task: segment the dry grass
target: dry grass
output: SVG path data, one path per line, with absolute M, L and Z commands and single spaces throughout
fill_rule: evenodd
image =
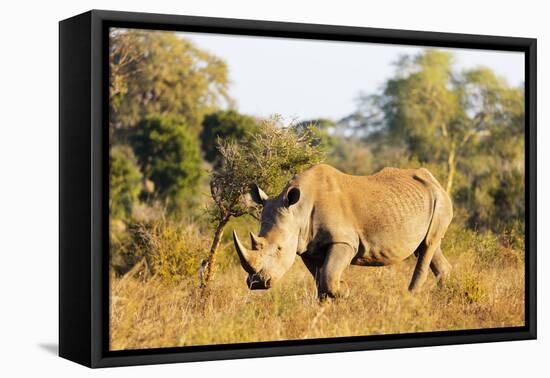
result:
M 219 273 L 205 296 L 197 281 L 185 280 L 175 284 L 154 276 L 145 280 L 129 277 L 111 279 L 111 350 L 281 340 L 467 329 L 519 326 L 524 325 L 524 265 L 522 252 L 496 243 L 492 236 L 478 237 L 476 233 L 454 230 L 446 240 L 444 250 L 454 268 L 450 280 L 441 288 L 436 285 L 432 275 L 421 292 L 413 295 L 406 291 L 414 266 L 414 259 L 409 259 L 399 265 L 373 268 L 361 267 L 350 267 L 344 277 L 351 290 L 350 298 L 320 305 L 316 299 L 314 282 L 299 258 L 277 287 L 267 291 L 252 292 L 246 288 L 244 271 L 237 265 Z

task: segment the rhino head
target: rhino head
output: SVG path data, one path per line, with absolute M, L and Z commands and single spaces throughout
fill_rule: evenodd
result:
M 269 289 L 289 270 L 295 259 L 298 246 L 301 222 L 299 212 L 300 188 L 289 185 L 277 197 L 269 198 L 256 184 L 252 184 L 250 193 L 253 201 L 262 206 L 260 235 L 250 233 L 251 249 L 246 248 L 238 238 L 237 233 L 233 231 L 234 244 L 242 266 L 248 274 L 247 285 L 251 290 L 262 289 Z

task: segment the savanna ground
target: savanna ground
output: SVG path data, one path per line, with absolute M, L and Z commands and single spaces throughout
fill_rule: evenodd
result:
M 407 289 L 416 260 L 412 257 L 397 265 L 384 267 L 349 267 L 344 277 L 350 289 L 350 298 L 322 304 L 317 301 L 314 281 L 299 257 L 291 269 L 276 287 L 266 291 L 249 291 L 245 284 L 245 272 L 234 262 L 218 273 L 206 292 L 198 286 L 198 278 L 173 283 L 157 276 L 145 277 L 135 272 L 111 279 L 111 308 L 110 317 L 112 350 L 318 338 L 522 326 L 524 322 L 524 260 L 523 247 L 517 235 L 496 236 L 490 233 L 479 234 L 452 226 L 443 242 L 443 250 L 453 267 L 452 276 L 442 287 L 438 287 L 432 274 L 420 293 L 410 294 Z M 223 253 L 235 253 L 229 245 Z

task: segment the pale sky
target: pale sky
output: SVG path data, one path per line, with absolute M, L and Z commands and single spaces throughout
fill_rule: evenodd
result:
M 355 100 L 360 92 L 373 93 L 395 72 L 392 64 L 402 54 L 418 54 L 424 47 L 381 44 L 373 44 L 260 37 L 216 35 L 183 32 L 178 34 L 193 41 L 197 46 L 225 60 L 229 67 L 230 85 L 229 92 L 236 101 L 239 112 L 265 117 L 277 113 L 288 119 L 329 118 L 337 120 L 355 111 Z M 514 87 L 524 83 L 524 54 L 519 52 L 506 52 L 486 50 L 442 49 L 454 53 L 457 69 L 464 69 L 482 65 L 488 67 Z

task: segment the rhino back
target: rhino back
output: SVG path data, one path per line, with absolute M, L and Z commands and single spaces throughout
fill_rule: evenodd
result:
M 300 186 L 307 187 L 313 199 L 312 218 L 313 233 L 316 237 L 315 244 L 334 243 L 341 242 L 350 244 L 357 249 L 356 263 L 363 265 L 377 265 L 390 264 L 403 259 L 412 253 L 425 238 L 432 216 L 435 196 L 434 191 L 440 189 L 440 185 L 426 169 L 405 169 L 387 168 L 376 174 L 369 176 L 354 176 L 345 174 L 329 166 L 317 166 L 298 179 Z

